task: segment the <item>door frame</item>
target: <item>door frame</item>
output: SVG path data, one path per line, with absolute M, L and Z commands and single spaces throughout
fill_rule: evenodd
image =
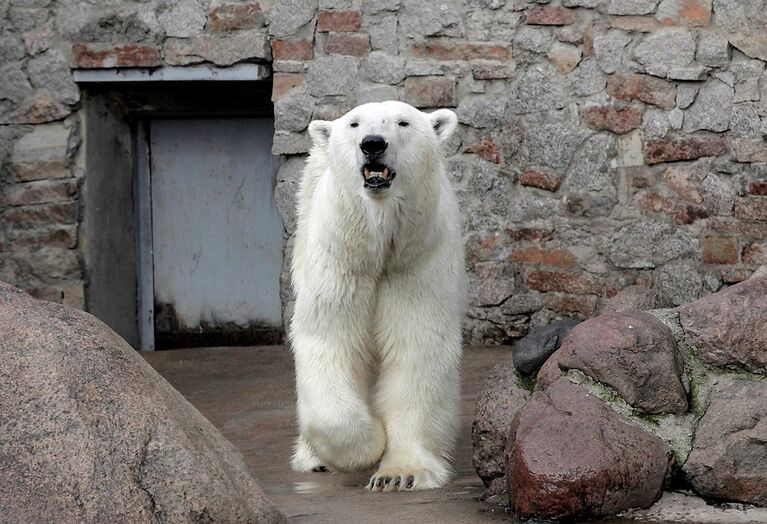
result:
M 150 129 L 148 117 L 137 120 L 132 128 L 132 138 L 134 157 L 134 210 L 136 219 L 137 289 L 137 320 L 139 351 L 155 351 L 154 300 L 154 275 L 153 258 L 151 180 L 149 135 Z

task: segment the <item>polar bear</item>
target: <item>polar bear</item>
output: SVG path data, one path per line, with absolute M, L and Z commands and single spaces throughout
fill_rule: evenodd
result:
M 466 303 L 466 279 L 460 213 L 453 190 L 443 167 L 442 144 L 449 139 L 458 124 L 454 112 L 443 109 L 427 114 L 399 101 L 362 104 L 335 121 L 314 121 L 308 126 L 313 145 L 300 185 L 297 200 L 297 225 L 291 271 L 296 300 L 289 334 L 295 358 L 299 435 L 291 464 L 296 471 L 312 471 L 326 467 L 344 471 L 367 469 L 379 464 L 367 487 L 375 492 L 427 489 L 444 485 L 451 476 L 450 458 L 459 422 L 460 402 L 461 323 Z

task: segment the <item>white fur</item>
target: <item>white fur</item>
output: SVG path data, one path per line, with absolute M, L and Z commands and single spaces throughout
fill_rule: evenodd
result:
M 452 474 L 449 462 L 458 426 L 460 407 L 461 320 L 465 309 L 466 282 L 459 210 L 442 162 L 441 144 L 449 138 L 458 122 L 448 109 L 427 114 L 397 101 L 361 105 L 333 122 L 315 121 L 308 127 L 314 143 L 298 194 L 298 220 L 292 264 L 292 277 L 296 300 L 290 331 L 297 374 L 297 408 L 300 434 L 292 464 L 295 470 L 307 471 L 322 465 L 341 470 L 359 470 L 380 464 L 368 487 L 385 491 L 434 488 L 445 484 Z M 375 195 L 363 187 L 361 139 L 369 134 L 382 135 L 388 143 L 385 162 L 398 173 L 389 190 Z

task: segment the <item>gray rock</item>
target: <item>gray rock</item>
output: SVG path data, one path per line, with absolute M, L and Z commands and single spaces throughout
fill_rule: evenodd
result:
M 315 105 L 314 98 L 298 90 L 294 90 L 287 93 L 275 101 L 274 106 L 275 129 L 300 132 L 307 128 L 312 116 Z
M 364 0 L 362 6 L 363 14 L 375 14 L 384 11 L 396 11 L 400 8 L 401 0 Z M 350 7 L 352 3 L 351 0 L 349 0 Z
M 607 81 L 606 75 L 601 71 L 596 59 L 585 59 L 566 77 L 570 87 L 570 92 L 575 96 L 583 97 L 601 92 L 605 88 Z
M 765 68 L 765 63 L 759 60 L 750 59 L 737 52 L 730 65 L 730 71 L 734 74 L 735 80 L 735 91 L 734 102 L 757 101 L 760 99 L 760 92 L 759 83 Z
M 600 313 L 617 312 L 622 312 L 634 310 L 646 311 L 670 307 L 671 303 L 656 289 L 633 285 L 625 288 L 607 302 L 602 309 Z
M 671 69 L 678 67 L 685 67 L 693 61 L 695 54 L 695 40 L 690 30 L 683 28 L 663 28 L 646 36 L 642 42 L 635 48 L 634 53 L 635 59 L 644 66 L 647 73 L 655 76 L 666 77 Z
M 684 120 L 684 112 L 677 107 L 670 111 L 668 115 L 668 120 L 671 128 L 678 130 L 682 128 Z
M 483 9 L 474 11 L 469 13 L 465 20 L 465 31 L 467 39 L 477 41 L 487 41 L 510 42 L 513 40 L 522 16 L 520 13 L 506 10 L 487 10 Z
M 698 425 L 691 453 L 682 468 L 687 478 L 697 493 L 719 499 L 767 505 L 767 401 L 767 382 L 733 377 L 721 377 L 710 393 L 710 403 Z
M 267 40 L 267 36 L 263 31 L 256 29 L 232 32 L 224 35 L 216 34 L 203 34 L 190 38 L 168 38 L 165 42 L 163 50 L 165 62 L 171 65 L 186 65 L 204 62 L 210 62 L 216 65 L 227 66 L 239 62 L 256 58 L 261 59 L 271 59 L 271 49 Z
M 0 64 L 6 64 L 23 59 L 26 54 L 26 50 L 22 41 L 13 34 L 6 34 L 4 35 L 0 35 Z
M 521 26 L 517 32 L 513 41 L 515 48 L 534 52 L 544 54 L 548 52 L 554 41 L 554 35 L 552 30 L 548 27 L 530 26 Z
M 670 128 L 670 124 L 667 112 L 653 107 L 648 107 L 645 111 L 643 116 L 642 127 L 646 139 L 662 138 L 667 134 Z
M 216 429 L 115 333 L 88 313 L 36 299 L 0 282 L 0 336 L 3 340 L 0 376 L 4 385 L 0 394 L 0 407 L 4 420 L 4 437 L 0 445 L 4 468 L 0 501 L 5 519 L 18 522 L 45 521 L 109 521 L 117 517 L 132 522 L 155 521 L 182 522 L 194 521 L 283 523 L 287 521 L 265 497 L 239 453 Z
M 579 324 L 579 320 L 567 319 L 555 321 L 545 327 L 537 329 L 518 341 L 513 350 L 513 362 L 518 372 L 523 375 L 530 375 L 535 374 L 552 354 L 559 349 L 563 341 L 572 328 Z
M 553 109 L 562 109 L 565 105 L 565 91 L 562 84 L 561 78 L 551 64 L 546 62 L 530 66 L 516 85 L 512 88 L 509 100 L 508 107 L 512 114 L 522 114 Z
M 515 292 L 514 273 L 513 267 L 504 261 L 483 261 L 475 264 L 470 274 L 470 291 L 469 302 L 474 306 L 480 307 L 497 306 L 503 302 Z
M 733 89 L 724 83 L 717 80 L 711 80 L 702 86 L 694 103 L 686 111 L 683 130 L 689 132 L 700 130 L 706 130 L 720 132 L 729 129 L 733 108 Z
M 716 17 L 716 24 L 731 32 L 739 32 L 750 26 L 751 21 L 750 10 L 748 6 L 749 2 L 743 2 L 739 0 L 714 0 L 713 7 Z M 756 6 L 762 2 L 755 2 Z
M 540 196 L 527 188 L 519 187 L 513 193 L 510 201 L 508 204 L 508 223 L 517 226 L 521 223 L 536 220 L 547 219 L 558 214 L 560 209 L 560 200 L 558 199 Z
M 703 204 L 710 213 L 716 215 L 731 215 L 737 194 L 731 184 L 726 181 L 724 177 L 714 173 L 708 173 L 702 180 L 700 186 L 700 192 L 703 199 Z
M 670 79 L 686 81 L 698 81 L 705 80 L 709 71 L 709 68 L 696 64 L 693 64 L 686 67 L 674 67 L 669 70 L 667 76 Z
M 702 280 L 697 268 L 692 263 L 684 261 L 670 262 L 655 272 L 655 287 L 668 298 L 674 305 L 678 305 L 695 300 L 699 297 L 702 291 Z
M 701 35 L 698 44 L 696 55 L 696 61 L 703 65 L 713 67 L 725 67 L 729 61 L 729 44 L 727 39 L 719 33 L 712 32 Z
M 37 125 L 29 132 L 25 134 L 15 142 L 10 157 L 11 163 L 20 164 L 43 161 L 59 160 L 66 157 L 68 149 L 69 130 L 63 123 L 50 123 L 52 124 Z
M 400 100 L 399 91 L 395 86 L 377 84 L 358 87 L 356 99 L 356 104 L 358 105 L 370 102 L 379 102 L 391 100 Z
M 683 83 L 677 86 L 677 92 L 676 103 L 678 108 L 685 109 L 689 107 L 694 101 L 698 92 L 699 86 L 692 84 L 685 84 Z
M 735 104 L 733 107 L 732 117 L 730 123 L 730 131 L 733 137 L 753 137 L 759 135 L 762 125 L 757 104 L 744 103 L 746 104 Z
M 398 21 L 396 16 L 386 16 L 374 22 L 366 23 L 366 29 L 370 37 L 370 44 L 372 49 L 383 51 L 390 54 L 397 54 L 399 45 L 398 26 Z
M 504 115 L 506 107 L 505 100 L 499 100 L 497 96 L 491 95 L 474 95 L 476 96 L 464 97 L 458 105 L 456 112 L 460 122 L 471 126 L 477 128 L 500 127 L 504 120 Z
M 66 104 L 73 104 L 79 101 L 80 97 L 79 90 L 73 79 L 69 64 L 59 50 L 50 50 L 29 60 L 27 67 L 30 80 L 33 86 L 39 88 L 48 88 L 56 99 Z
M 650 14 L 654 12 L 660 0 L 609 0 L 607 7 L 607 13 L 614 15 L 643 15 Z
M 598 248 L 599 254 L 604 254 L 611 263 L 620 268 L 643 269 L 654 268 L 656 264 L 658 247 L 662 241 L 671 236 L 674 229 L 670 224 L 659 220 L 651 219 L 642 219 L 623 226 L 600 242 Z
M 293 155 L 307 153 L 311 147 L 311 139 L 307 132 L 303 132 L 299 133 L 282 131 L 276 131 L 273 138 L 272 151 L 272 155 Z
M 612 73 L 621 68 L 624 58 L 624 51 L 629 42 L 631 42 L 631 37 L 626 33 L 619 30 L 613 29 L 605 33 L 594 35 L 593 42 L 595 56 L 597 63 L 603 72 L 608 73 Z
M 505 467 L 504 453 L 512 420 L 516 414 L 528 400 L 531 394 L 524 386 L 510 359 L 506 358 L 485 375 L 482 388 L 477 403 L 472 428 L 472 465 L 488 490 L 484 497 L 496 495 L 505 489 L 504 477 Z
M 609 214 L 617 201 L 616 178 L 610 160 L 615 157 L 615 140 L 613 136 L 603 133 L 599 133 L 586 140 L 572 158 L 568 175 L 562 187 L 568 202 L 578 201 L 582 207 L 582 212 L 587 216 L 604 216 Z
M 157 19 L 162 29 L 168 37 L 180 37 L 184 38 L 194 36 L 200 33 L 205 25 L 207 15 L 205 7 L 198 0 L 180 0 L 172 5 L 159 15 Z
M 276 205 L 282 219 L 286 234 L 289 236 L 295 232 L 296 226 L 296 196 L 306 160 L 304 156 L 295 155 L 291 156 L 283 157 L 283 161 L 277 174 L 275 190 L 274 192 Z
M 27 76 L 19 64 L 12 63 L 0 68 L 0 101 L 7 100 L 16 103 L 23 101 L 26 97 L 30 95 L 33 89 L 28 80 Z
M 268 13 L 269 31 L 270 35 L 277 37 L 287 37 L 295 34 L 304 26 L 310 23 L 316 15 L 318 4 L 317 0 L 282 0 L 277 2 L 274 10 Z
M 333 55 L 329 56 L 320 56 L 311 62 L 308 69 L 307 80 L 311 94 L 318 97 L 334 95 L 345 95 L 351 93 L 357 85 L 359 68 L 357 60 L 351 57 Z
M 405 61 L 403 57 L 395 56 L 379 51 L 372 51 L 362 62 L 360 71 L 364 77 L 373 82 L 381 84 L 399 84 L 405 77 Z
M 457 0 L 444 0 L 440 2 L 424 2 L 420 0 L 403 0 L 399 18 L 401 30 L 405 36 L 413 38 L 428 36 L 460 37 L 464 35 L 464 30 L 462 12 L 462 7 Z

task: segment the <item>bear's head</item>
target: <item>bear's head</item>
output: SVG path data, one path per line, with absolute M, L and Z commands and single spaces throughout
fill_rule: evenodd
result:
M 308 128 L 315 147 L 325 153 L 330 168 L 346 187 L 355 192 L 382 198 L 392 186 L 403 189 L 427 182 L 426 178 L 436 176 L 441 156 L 441 147 L 452 135 L 457 125 L 457 117 L 452 111 L 444 109 L 429 113 L 425 113 L 405 103 L 394 101 L 362 104 L 334 121 L 312 121 Z

